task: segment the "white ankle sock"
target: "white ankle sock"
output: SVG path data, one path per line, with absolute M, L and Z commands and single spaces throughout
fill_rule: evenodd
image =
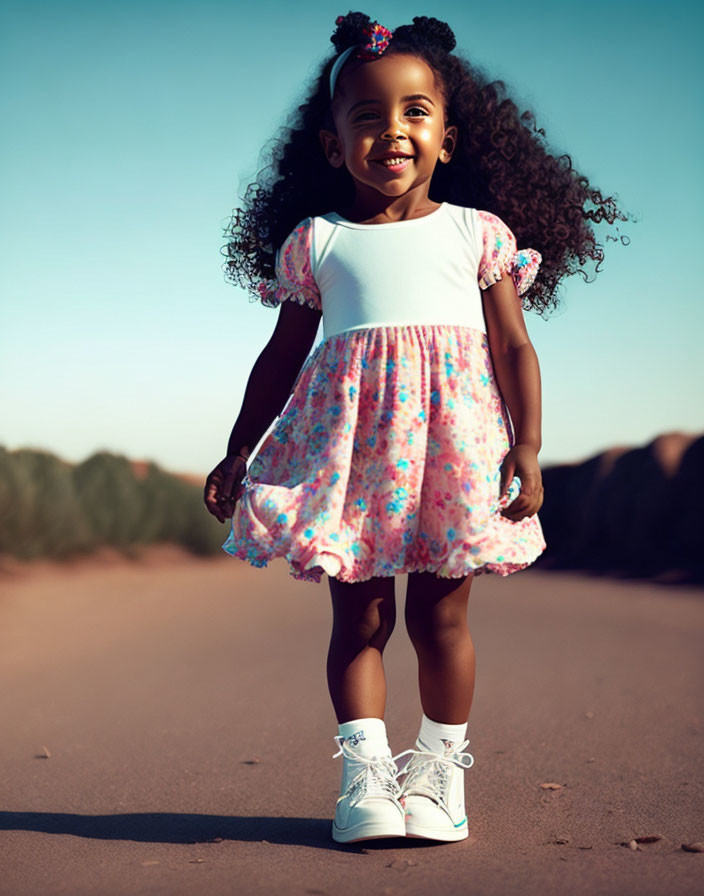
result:
M 454 725 L 435 722 L 423 714 L 420 730 L 417 741 L 417 745 L 420 749 L 424 749 L 442 754 L 454 751 L 466 738 L 468 723 Z
M 339 735 L 345 738 L 345 743 L 352 747 L 363 756 L 370 758 L 375 755 L 384 756 L 391 754 L 384 720 L 377 718 L 363 718 L 339 724 Z

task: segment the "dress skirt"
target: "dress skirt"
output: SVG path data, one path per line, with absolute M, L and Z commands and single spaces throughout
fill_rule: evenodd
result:
M 319 344 L 303 365 L 288 401 L 248 467 L 223 550 L 260 568 L 276 557 L 285 557 L 294 579 L 319 582 L 323 573 L 348 583 L 415 571 L 429 571 L 447 579 L 488 572 L 506 576 L 531 564 L 547 547 L 537 514 L 515 522 L 501 515 L 499 503 L 501 463 L 514 441 L 509 415 L 496 381 L 486 333 L 465 325 L 412 324 L 363 327 L 333 334 Z M 518 495 L 521 480 L 515 476 L 503 507 Z

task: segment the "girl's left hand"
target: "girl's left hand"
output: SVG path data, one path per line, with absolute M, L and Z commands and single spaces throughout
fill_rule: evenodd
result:
M 531 444 L 515 444 L 504 457 L 501 468 L 501 477 L 500 498 L 508 491 L 508 487 L 515 474 L 521 478 L 521 492 L 510 505 L 501 511 L 502 515 L 513 521 L 517 521 L 535 514 L 543 504 L 544 491 L 542 481 L 542 476 L 537 457 L 537 451 Z

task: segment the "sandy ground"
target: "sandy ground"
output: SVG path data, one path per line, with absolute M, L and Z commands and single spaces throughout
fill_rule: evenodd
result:
M 49 564 L 0 578 L 0 718 L 3 731 L 0 821 L 0 894 L 29 894 L 320 894 L 541 894 L 701 894 L 704 855 L 682 850 L 682 843 L 704 842 L 704 786 L 702 778 L 703 591 L 526 570 L 507 578 L 484 576 L 474 581 L 469 613 L 478 656 L 478 680 L 469 733 L 475 765 L 467 774 L 471 838 L 456 845 L 397 840 L 340 847 L 330 839 L 330 823 L 341 770 L 332 738 L 337 729 L 325 686 L 324 665 L 331 612 L 326 578 L 320 585 L 293 581 L 282 559 L 260 571 L 229 557 L 198 561 L 163 548 L 139 562 L 83 563 L 67 569 Z M 394 753 L 412 745 L 420 716 L 414 656 L 401 622 L 388 648 L 389 706 L 386 718 Z M 619 845 L 647 835 L 661 838 L 633 849 Z M 401 606 L 406 576 L 395 579 Z

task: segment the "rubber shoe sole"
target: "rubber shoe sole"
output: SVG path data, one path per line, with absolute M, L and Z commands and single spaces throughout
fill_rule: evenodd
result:
M 391 823 L 387 821 L 381 822 L 367 821 L 343 830 L 339 829 L 333 820 L 332 835 L 334 841 L 343 843 L 356 842 L 364 840 L 394 838 L 407 836 L 403 817 L 399 814 L 398 822 Z
M 442 829 L 427 827 L 416 822 L 413 815 L 406 815 L 405 824 L 406 836 L 410 838 L 419 838 L 447 842 L 455 842 L 468 838 L 469 834 L 467 818 L 463 819 L 458 825 L 451 825 L 448 821 L 448 827 L 443 827 Z

